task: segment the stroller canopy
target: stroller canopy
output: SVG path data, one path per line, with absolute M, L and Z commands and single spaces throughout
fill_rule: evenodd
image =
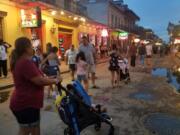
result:
M 91 106 L 92 102 L 91 104 L 91 99 L 89 95 L 87 93 L 79 81 L 73 81 L 73 83 L 72 84 L 75 89 L 75 90 L 82 98 L 82 99 L 84 102 L 85 103 L 90 106 Z

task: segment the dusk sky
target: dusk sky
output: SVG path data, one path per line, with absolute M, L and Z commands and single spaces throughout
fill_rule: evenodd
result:
M 179 20 L 180 22 L 180 0 L 124 0 L 124 4 L 128 4 L 129 8 L 133 9 L 141 19 L 142 20 L 138 23 L 141 25 L 148 28 L 152 28 L 155 32 L 157 34 L 162 38 L 167 41 L 168 40 L 167 27 L 169 21 L 173 22 L 174 23 L 178 23 Z

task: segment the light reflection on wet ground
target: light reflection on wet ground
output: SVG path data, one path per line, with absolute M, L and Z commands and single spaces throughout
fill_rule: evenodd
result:
M 168 83 L 169 83 L 175 87 L 178 92 L 180 92 L 180 83 L 178 83 L 177 79 L 178 77 L 174 74 L 172 73 L 170 69 L 164 68 L 156 68 L 152 70 L 152 74 L 153 76 L 157 76 L 166 77 L 168 79 Z

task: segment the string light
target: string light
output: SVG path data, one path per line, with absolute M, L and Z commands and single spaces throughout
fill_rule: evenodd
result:
M 61 13 L 61 15 L 64 15 L 65 14 L 62 10 Z
M 57 11 L 53 10 L 52 12 L 51 10 L 51 15 L 53 15 L 53 16 L 57 14 Z
M 74 17 L 74 20 L 78 20 L 78 17 Z
M 86 19 L 82 17 L 81 16 L 80 21 L 85 22 L 86 22 Z

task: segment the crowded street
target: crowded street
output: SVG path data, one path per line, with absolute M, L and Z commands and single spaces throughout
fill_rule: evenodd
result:
M 147 119 L 153 114 L 166 115 L 170 117 L 174 117 L 179 121 L 180 105 L 180 99 L 178 93 L 172 85 L 168 84 L 167 79 L 163 77 L 158 77 L 151 74 L 151 69 L 142 69 L 141 67 L 137 67 L 134 69 L 130 69 L 131 79 L 131 83 L 127 84 L 122 83 L 119 88 L 112 89 L 110 86 L 108 67 L 108 63 L 106 62 L 97 65 L 97 83 L 100 89 L 90 89 L 90 94 L 91 92 L 93 102 L 102 104 L 108 109 L 108 113 L 112 116 L 115 129 L 115 135 L 154 135 L 153 127 L 148 129 L 148 123 L 146 123 Z M 66 126 L 62 122 L 55 107 L 54 100 L 45 98 L 44 100 L 44 106 L 42 110 L 41 121 L 41 129 L 43 135 L 54 135 L 63 134 L 63 130 Z M 8 95 L 12 93 L 12 88 L 0 91 L 1 97 L 5 93 L 7 93 L 7 100 L 0 104 L 0 110 L 4 110 L 0 112 L 0 134 L 5 135 L 10 135 L 18 130 L 18 126 L 13 116 L 8 107 L 9 103 L 9 97 Z M 153 63 L 159 63 L 153 68 L 171 68 L 174 64 L 179 62 L 178 58 L 172 63 L 170 56 L 166 56 L 160 59 L 159 56 L 154 56 Z M 96 132 L 91 126 L 83 131 L 82 135 L 94 135 L 99 134 L 104 135 L 107 131 L 105 125 L 100 132 Z M 66 72 L 63 76 L 63 85 L 70 83 L 70 75 Z M 163 133 L 170 132 L 168 133 L 178 132 L 174 128 L 166 127 L 169 129 L 162 129 L 165 131 L 158 131 Z M 155 126 L 161 127 L 162 122 L 161 124 Z M 45 97 L 48 95 L 45 91 Z M 171 62 L 171 64 L 168 63 Z

